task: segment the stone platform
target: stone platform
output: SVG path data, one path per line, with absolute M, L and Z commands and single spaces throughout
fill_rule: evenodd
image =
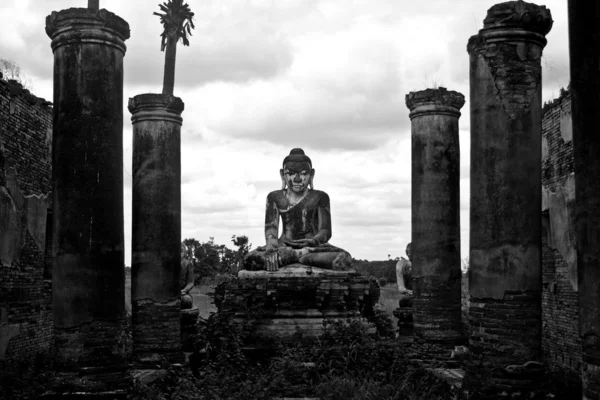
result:
M 280 341 L 289 341 L 301 336 L 315 338 L 323 332 L 323 321 L 328 320 L 355 318 L 360 319 L 371 315 L 379 298 L 380 290 L 376 280 L 364 276 L 353 270 L 342 271 L 328 270 L 306 266 L 301 264 L 292 264 L 275 271 L 239 271 L 237 280 L 220 284 L 215 290 L 215 304 L 220 312 L 234 312 L 238 319 L 254 318 L 254 334 L 257 338 L 272 339 Z

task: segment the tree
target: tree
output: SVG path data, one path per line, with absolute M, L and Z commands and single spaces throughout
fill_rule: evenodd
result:
M 183 3 L 183 0 L 168 0 L 168 1 L 158 5 L 163 13 L 154 12 L 153 14 L 159 16 L 164 29 L 161 35 L 161 51 L 165 51 L 165 61 L 164 68 L 163 89 L 162 93 L 165 95 L 173 95 L 174 85 L 175 71 L 176 49 L 177 43 L 181 38 L 184 46 L 189 46 L 188 35 L 191 36 L 191 29 L 194 29 L 193 18 L 194 14 L 190 9 L 189 5 Z
M 196 282 L 204 278 L 213 278 L 219 274 L 236 274 L 238 269 L 238 254 L 233 250 L 228 248 L 224 245 L 219 245 L 214 242 L 214 237 L 209 237 L 209 241 L 201 243 L 195 239 L 189 238 L 183 241 L 187 248 L 183 258 L 193 262 Z
M 232 235 L 231 240 L 234 246 L 238 247 L 237 252 L 237 264 L 238 270 L 241 269 L 244 257 L 247 255 L 252 245 L 249 242 L 249 238 L 244 235 L 240 236 Z
M 208 242 L 201 243 L 194 251 L 194 255 L 196 260 L 197 272 L 197 277 L 199 278 L 212 276 L 218 272 L 221 259 L 220 255 L 219 246 L 214 243 L 214 238 L 210 237 Z
M 191 238 L 188 238 L 184 240 L 183 239 L 183 243 L 186 247 L 186 251 L 183 257 L 183 258 L 191 261 L 194 262 L 196 261 L 195 253 L 197 248 L 200 247 L 200 242 L 195 239 Z

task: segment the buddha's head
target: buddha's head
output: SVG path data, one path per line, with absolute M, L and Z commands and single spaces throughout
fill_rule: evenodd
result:
M 315 171 L 312 167 L 312 163 L 309 157 L 305 155 L 304 151 L 298 147 L 291 150 L 289 155 L 284 158 L 283 167 L 280 172 L 282 183 L 282 189 L 288 188 L 295 193 L 304 193 L 308 188 L 312 189 Z
M 408 244 L 405 251 L 406 251 L 406 254 L 409 260 L 412 260 L 412 254 L 411 243 L 408 243 Z

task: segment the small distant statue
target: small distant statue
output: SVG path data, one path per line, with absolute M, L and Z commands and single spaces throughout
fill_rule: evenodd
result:
M 280 174 L 282 185 L 281 189 L 272 192 L 267 196 L 265 218 L 265 230 L 266 246 L 262 246 L 251 252 L 245 257 L 244 268 L 248 270 L 258 270 L 277 271 L 279 267 L 295 263 L 321 268 L 339 270 L 350 269 L 352 260 L 349 252 L 328 243 L 332 233 L 329 195 L 325 192 L 313 189 L 313 180 L 315 173 L 310 159 L 302 149 L 295 148 L 285 157 Z M 282 234 L 278 239 L 279 219 L 283 221 Z
M 396 263 L 396 269 L 397 283 L 400 293 L 407 295 L 412 295 L 412 285 L 411 281 L 412 275 L 412 258 L 411 243 L 409 243 L 406 248 L 406 254 L 408 259 L 402 258 Z
M 181 247 L 181 264 L 180 276 L 181 298 L 181 309 L 191 309 L 193 306 L 193 297 L 189 294 L 194 285 L 194 273 L 193 264 L 190 260 L 183 258 L 187 252 L 187 248 L 182 242 Z

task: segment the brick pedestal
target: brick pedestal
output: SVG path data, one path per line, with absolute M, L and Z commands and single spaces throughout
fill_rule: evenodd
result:
M 361 314 L 369 314 L 379 299 L 379 287 L 376 281 L 363 276 L 354 271 L 337 271 L 306 267 L 300 264 L 292 264 L 275 271 L 240 271 L 237 281 L 221 284 L 215 290 L 215 304 L 220 312 L 235 312 L 244 314 L 250 308 L 259 316 L 255 323 L 255 338 L 279 341 L 292 341 L 301 336 L 311 338 L 315 338 L 322 334 L 324 320 L 331 320 L 353 318 L 362 319 Z
M 394 310 L 393 314 L 398 320 L 397 327 L 398 325 L 398 337 L 400 341 L 405 342 L 411 342 L 413 338 L 413 331 L 414 327 L 413 318 L 413 296 L 404 296 L 399 301 L 399 307 Z
M 181 337 L 182 351 L 186 352 L 190 352 L 194 351 L 194 342 L 196 338 L 197 332 L 197 323 L 199 315 L 199 309 L 196 307 L 189 309 L 183 309 L 180 311 Z

